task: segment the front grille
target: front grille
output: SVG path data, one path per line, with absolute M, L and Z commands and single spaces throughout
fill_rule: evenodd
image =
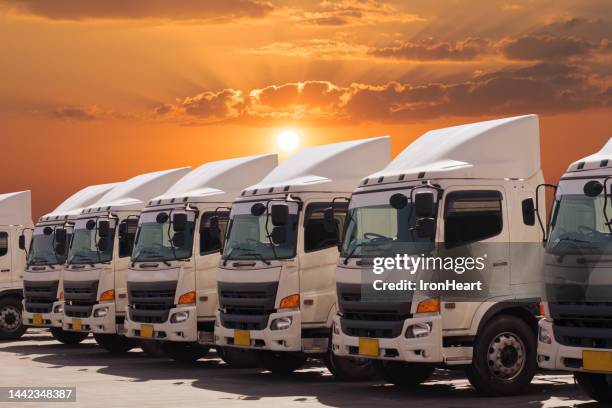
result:
M 168 319 L 169 311 L 176 306 L 174 302 L 177 285 L 177 281 L 163 281 L 161 282 L 128 282 L 127 285 L 128 292 L 130 320 L 142 323 L 165 323 Z
M 93 307 L 97 302 L 98 285 L 99 281 L 95 281 L 64 281 L 64 288 L 65 304 L 64 308 L 66 316 L 78 318 L 90 318 Z
M 24 281 L 24 290 L 25 310 L 30 313 L 50 313 L 52 310 L 53 303 L 57 301 L 57 295 L 59 280 L 53 281 Z
M 362 300 L 362 294 L 366 289 L 360 284 L 349 284 L 337 283 L 337 291 L 339 302 L 338 307 L 341 314 L 341 329 L 346 335 L 358 337 L 385 338 L 394 338 L 400 336 L 403 326 L 405 320 L 412 317 L 410 312 L 411 306 L 411 300 L 403 301 L 378 301 Z
M 221 310 L 221 323 L 224 327 L 232 329 L 257 330 L 262 330 L 266 328 L 268 324 L 269 315 L 276 311 L 274 307 L 277 293 L 278 282 L 248 283 L 240 283 L 218 282 L 219 303 Z
M 612 303 L 608 302 L 557 302 L 548 304 L 554 323 L 553 329 L 556 341 L 563 345 L 572 347 L 601 348 L 607 349 L 612 348 Z

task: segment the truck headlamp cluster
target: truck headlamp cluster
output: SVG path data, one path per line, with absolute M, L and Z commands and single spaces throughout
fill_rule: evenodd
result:
M 541 326 L 540 326 L 538 330 L 538 337 L 540 342 L 547 344 L 551 344 L 552 340 L 550 332 L 545 328 Z
M 108 307 L 105 307 L 97 309 L 93 312 L 94 317 L 99 318 L 105 317 L 108 315 L 109 309 Z
M 292 317 L 282 317 L 273 320 L 270 326 L 271 331 L 272 330 L 285 330 L 289 328 L 291 326 L 292 322 Z
M 189 316 L 189 311 L 180 311 L 173 314 L 170 319 L 171 323 L 182 323 L 188 320 Z
M 427 336 L 431 333 L 432 327 L 432 322 L 424 322 L 422 323 L 418 323 L 407 327 L 405 334 L 405 338 L 422 338 Z
M 336 335 L 340 335 L 340 330 L 339 325 L 338 325 L 334 322 L 332 326 L 333 333 Z
M 53 313 L 58 314 L 62 314 L 64 309 L 62 304 L 59 304 L 54 307 Z

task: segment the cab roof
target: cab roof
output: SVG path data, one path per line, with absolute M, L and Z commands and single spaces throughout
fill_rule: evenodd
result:
M 106 193 L 120 183 L 109 183 L 107 184 L 93 185 L 85 188 L 75 193 L 62 202 L 56 209 L 49 213 L 40 217 L 39 221 L 65 220 L 73 216 L 77 216 L 80 214 L 84 207 L 88 207 L 97 201 Z
M 610 138 L 606 144 L 597 152 L 593 154 L 581 159 L 574 162 L 568 167 L 567 172 L 571 172 L 580 171 L 590 170 L 612 166 L 612 138 Z
M 286 160 L 273 170 L 258 183 L 247 188 L 242 192 L 242 196 L 262 195 L 274 193 L 311 191 L 328 192 L 351 192 L 362 177 L 386 165 L 390 159 L 390 140 L 388 136 L 317 146 L 304 149 Z
M 7 226 L 11 225 L 28 226 L 32 226 L 31 211 L 31 193 L 28 189 L 27 191 L 13 192 L 12 193 L 0 194 L 0 225 Z
M 142 209 L 150 199 L 168 190 L 173 184 L 190 171 L 189 167 L 180 168 L 148 173 L 136 176 L 126 181 L 119 183 L 105 194 L 94 204 L 82 210 L 82 214 L 90 213 L 100 211 L 137 210 L 138 211 Z
M 462 125 L 429 131 L 422 135 L 397 156 L 387 167 L 363 180 L 361 185 L 379 182 L 390 182 L 406 180 L 439 178 L 457 178 L 502 179 L 506 178 L 527 179 L 540 171 L 540 148 L 539 123 L 537 115 L 526 115 Z
M 152 199 L 149 205 L 170 204 L 176 202 L 191 202 L 196 201 L 203 202 L 232 202 L 245 187 L 258 181 L 277 166 L 278 160 L 276 153 L 229 159 L 206 163 L 187 174 L 179 180 L 163 194 Z

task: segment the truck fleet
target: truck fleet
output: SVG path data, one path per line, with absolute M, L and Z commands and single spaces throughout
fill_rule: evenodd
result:
M 18 339 L 28 327 L 48 328 L 61 343 L 77 344 L 91 333 L 100 347 L 119 354 L 136 347 L 183 362 L 196 361 L 213 348 L 225 362 L 236 367 L 259 366 L 275 374 L 286 374 L 300 368 L 309 359 L 321 359 L 339 381 L 360 381 L 382 375 L 389 383 L 411 387 L 427 381 L 436 368 L 462 369 L 475 389 L 487 396 L 514 395 L 524 391 L 538 368 L 571 371 L 586 394 L 601 402 L 612 402 L 612 285 L 609 262 L 612 250 L 611 191 L 612 139 L 598 152 L 571 164 L 557 186 L 545 184 L 540 162 L 540 135 L 537 115 L 526 115 L 428 131 L 391 160 L 389 136 L 306 148 L 278 165 L 276 155 L 260 155 L 206 163 L 194 170 L 183 168 L 144 174 L 122 182 L 88 187 L 74 194 L 33 226 L 29 191 L 0 195 L 0 339 Z M 546 188 L 556 189 L 548 219 Z

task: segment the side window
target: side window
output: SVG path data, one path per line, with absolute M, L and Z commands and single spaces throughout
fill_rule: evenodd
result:
M 119 226 L 119 257 L 131 257 L 133 248 L 138 225 L 138 218 L 129 218 L 122 221 Z
M 0 231 L 0 256 L 5 256 L 8 252 L 8 233 L 3 231 Z
M 334 231 L 329 231 L 325 228 L 324 221 L 324 213 L 326 209 L 332 207 L 332 202 L 328 203 L 314 203 L 307 206 L 305 214 L 304 235 L 304 252 L 312 252 L 321 250 L 336 246 L 338 242 L 340 232 L 341 232 L 348 206 L 346 202 L 334 203 L 336 227 Z
M 229 218 L 229 212 L 207 212 L 202 215 L 200 225 L 200 255 L 205 255 L 218 252 L 221 250 L 226 235 Z M 218 228 L 211 227 L 211 220 L 216 214 L 218 218 Z
M 502 209 L 502 195 L 499 191 L 491 190 L 481 190 L 477 191 L 464 191 L 452 192 L 447 195 L 445 206 L 445 247 L 455 247 L 493 237 L 501 233 L 503 228 Z

